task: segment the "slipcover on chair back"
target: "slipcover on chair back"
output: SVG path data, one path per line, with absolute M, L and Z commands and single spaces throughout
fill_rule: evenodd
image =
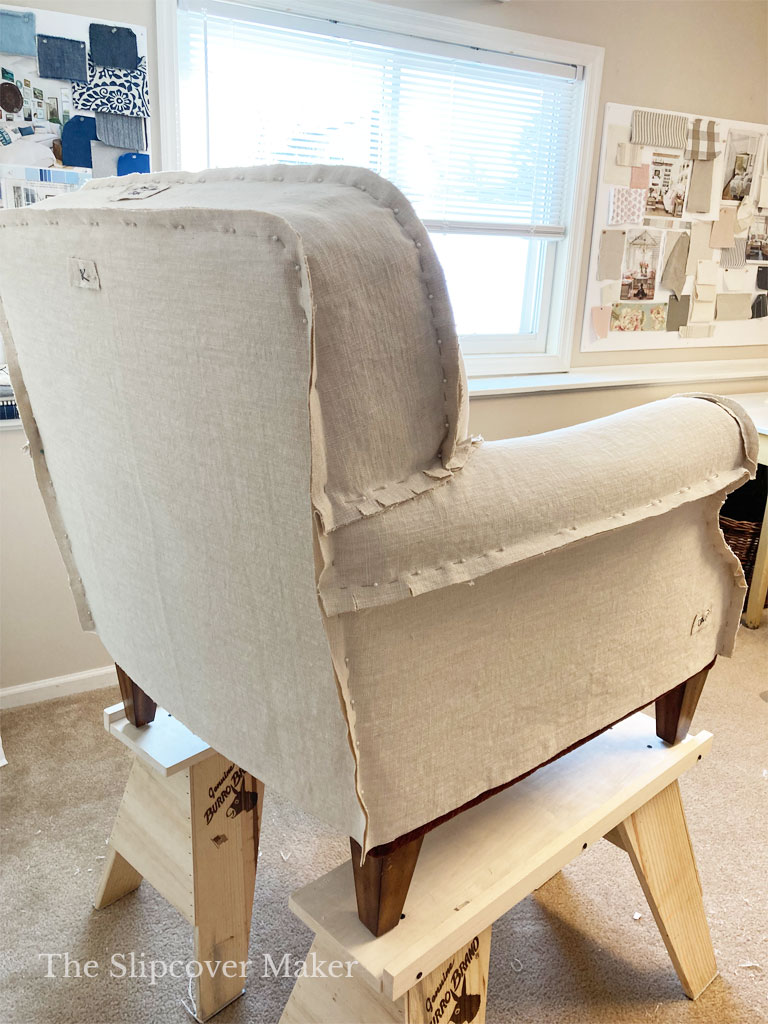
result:
M 732 648 L 745 589 L 742 571 L 717 526 L 723 496 L 755 471 L 755 428 L 736 403 L 710 396 L 679 396 L 566 430 L 480 445 L 467 436 L 467 394 L 443 276 L 423 226 L 397 189 L 370 172 L 344 167 L 271 167 L 102 180 L 28 210 L 0 213 L 0 293 L 7 321 L 0 325 L 39 483 L 68 571 L 84 628 L 97 631 L 114 660 L 155 700 L 241 767 L 370 849 L 401 837 L 519 776 L 668 691 Z

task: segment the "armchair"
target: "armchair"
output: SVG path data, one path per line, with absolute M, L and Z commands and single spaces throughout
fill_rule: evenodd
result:
M 400 191 L 371 172 L 343 166 L 275 167 L 96 179 L 75 193 L 0 215 L 2 331 L 37 477 L 67 569 L 83 628 L 96 631 L 119 666 L 134 710 L 158 702 L 216 749 L 286 797 L 352 838 L 360 918 L 378 935 L 397 924 L 424 831 L 654 701 L 660 736 L 672 743 L 685 732 L 712 659 L 731 652 L 745 591 L 743 576 L 717 525 L 723 496 L 755 472 L 756 436 L 749 417 L 732 401 L 704 395 L 680 396 L 565 430 L 487 444 L 469 436 L 465 378 L 444 279 L 427 233 Z

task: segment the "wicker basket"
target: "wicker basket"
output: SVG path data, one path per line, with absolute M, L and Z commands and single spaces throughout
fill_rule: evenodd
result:
M 748 586 L 751 584 L 756 559 L 761 527 L 761 523 L 733 519 L 720 515 L 720 525 L 727 542 L 739 559 L 742 565 Z M 768 608 L 768 594 L 765 601 Z

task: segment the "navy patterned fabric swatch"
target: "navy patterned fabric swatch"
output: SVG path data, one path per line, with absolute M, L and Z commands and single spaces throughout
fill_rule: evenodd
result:
M 73 81 L 72 88 L 72 102 L 75 109 L 122 114 L 135 117 L 149 117 L 149 101 L 146 68 L 146 57 L 141 57 L 136 71 L 97 67 L 89 57 L 87 83 L 83 84 Z
M 18 12 L 6 10 L 0 10 L 0 53 L 17 55 L 36 56 L 35 21 L 35 14 L 31 12 Z
M 133 30 L 110 25 L 93 23 L 89 28 L 90 50 L 90 58 L 95 64 L 111 68 L 130 70 L 136 70 L 138 66 L 138 56 L 136 35 Z
M 47 35 L 37 35 L 38 70 L 41 78 L 68 79 L 72 81 L 85 82 L 87 78 L 86 45 L 83 41 Z
M 96 137 L 96 129 L 95 118 L 76 115 L 63 126 L 61 139 L 62 145 L 62 164 L 73 167 L 92 167 L 91 143 Z
M 144 118 L 96 111 L 96 130 L 98 139 L 109 146 L 135 151 L 143 151 L 146 147 L 146 135 Z

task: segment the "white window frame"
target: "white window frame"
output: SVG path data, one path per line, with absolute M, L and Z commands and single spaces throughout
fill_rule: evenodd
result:
M 545 350 L 536 354 L 520 350 L 531 346 L 531 335 L 469 337 L 463 345 L 469 378 L 569 370 L 572 351 L 578 351 L 580 327 L 578 317 L 582 260 L 587 236 L 587 215 L 590 204 L 590 179 L 596 143 L 604 48 L 565 41 L 362 0 L 241 0 L 233 5 L 233 13 L 246 7 L 268 13 L 269 23 L 280 24 L 280 14 L 315 19 L 307 24 L 330 34 L 343 35 L 343 25 L 370 32 L 373 40 L 383 41 L 383 33 L 413 37 L 413 49 L 429 48 L 429 44 L 456 44 L 505 55 L 503 62 L 513 62 L 516 57 L 582 67 L 583 89 L 581 132 L 575 164 L 566 258 L 554 265 L 554 245 L 547 245 L 538 340 Z M 177 0 L 156 0 L 156 19 L 159 62 L 158 75 L 160 97 L 161 165 L 164 170 L 180 169 Z M 546 229 L 488 225 L 460 225 L 462 230 L 546 237 Z M 459 224 L 427 222 L 428 229 L 438 232 L 458 230 Z

